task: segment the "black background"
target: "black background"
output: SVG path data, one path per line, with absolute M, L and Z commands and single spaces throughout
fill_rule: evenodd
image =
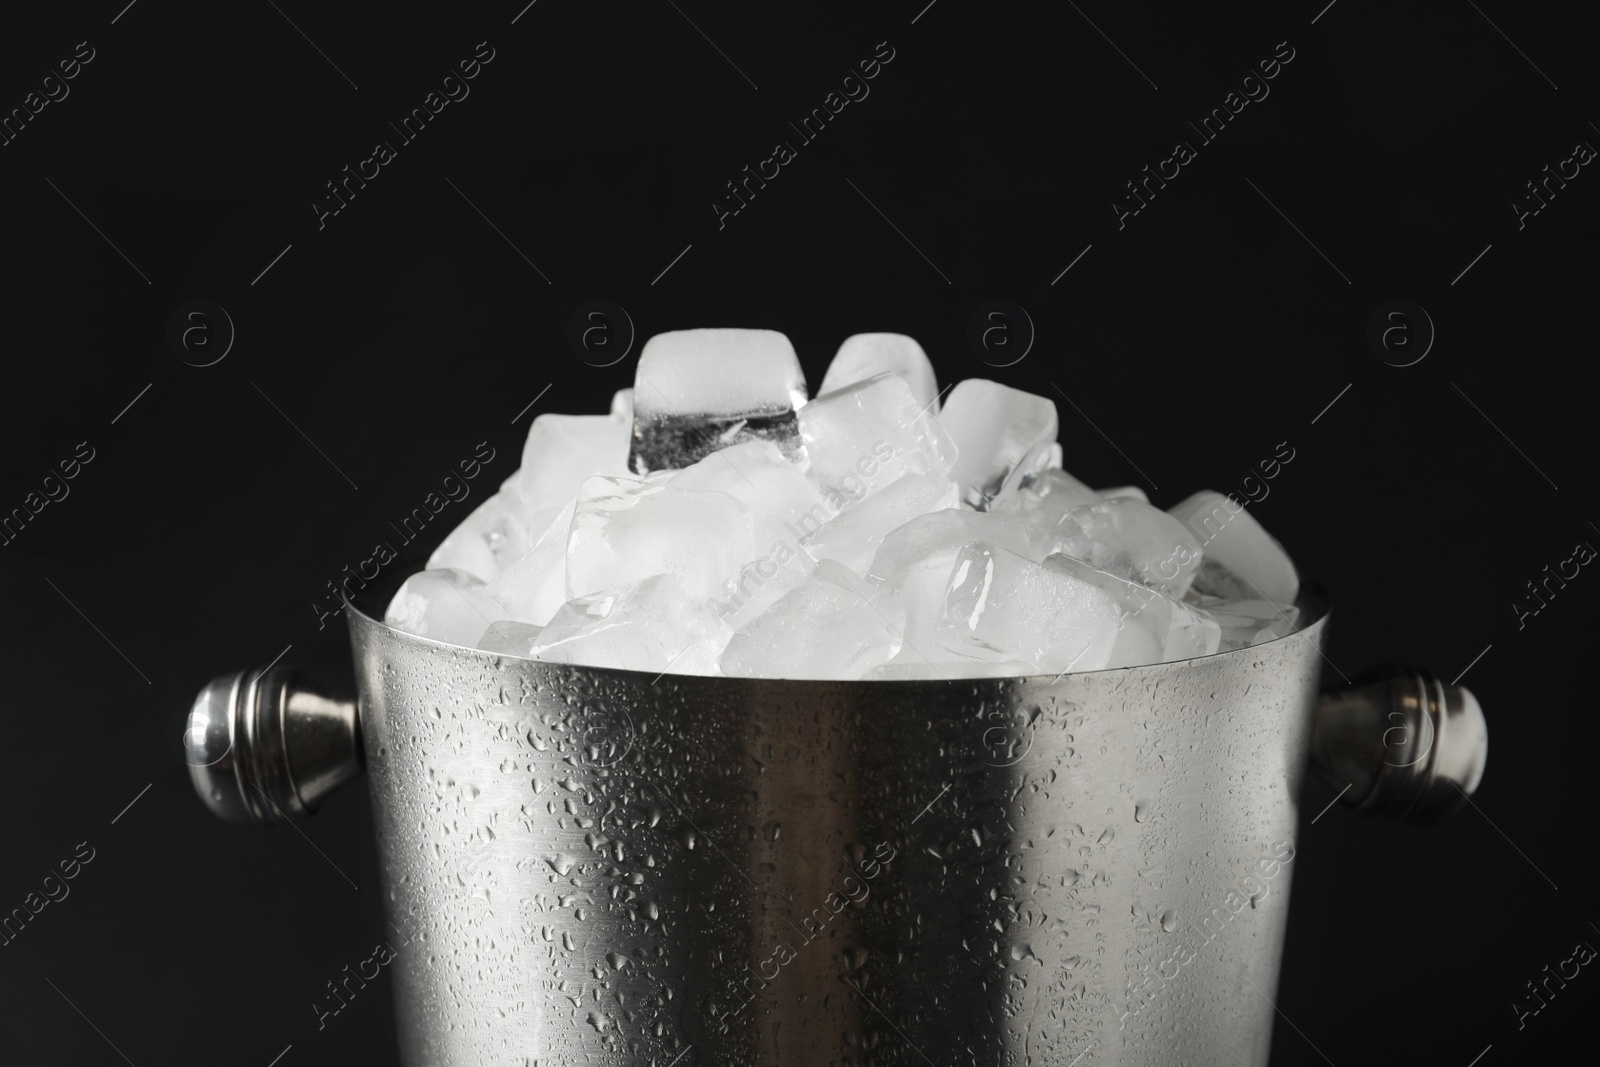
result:
M 1542 1062 L 1588 1041 L 1600 980 L 1586 970 L 1519 1032 L 1510 999 L 1581 940 L 1600 945 L 1594 846 L 1591 567 L 1519 629 L 1511 600 L 1582 541 L 1600 545 L 1593 459 L 1594 239 L 1600 177 L 1588 166 L 1520 230 L 1509 205 L 1520 183 L 1595 144 L 1595 13 L 1579 3 L 1285 4 L 1045 6 L 949 0 L 844 5 L 618 2 L 397 3 L 330 10 L 295 0 L 219 5 L 112 1 L 58 6 L 0 35 L 0 108 L 9 111 L 84 39 L 96 56 L 0 155 L 5 210 L 1 509 L 9 513 L 83 440 L 96 457 L 0 554 L 7 698 L 0 786 L 0 910 L 10 911 L 84 840 L 96 858 L 0 955 L 0 1061 L 268 1064 L 394 1061 L 393 1016 L 384 979 L 319 1032 L 308 1002 L 384 935 L 366 791 L 344 791 L 298 832 L 225 826 L 202 809 L 170 744 L 174 724 L 207 678 L 277 657 L 345 684 L 349 649 L 338 622 L 319 630 L 312 602 L 483 440 L 497 451 L 467 505 L 453 505 L 428 532 L 425 550 L 512 470 L 533 413 L 601 411 L 633 366 L 588 367 L 565 344 L 568 313 L 595 297 L 625 306 L 640 335 L 702 325 L 778 328 L 791 337 L 814 385 L 846 334 L 883 329 L 917 336 L 945 381 L 979 375 L 1059 398 L 1067 469 L 1095 485 L 1139 483 L 1164 507 L 1202 486 L 1231 491 L 1284 440 L 1296 451 L 1254 511 L 1336 597 L 1328 659 L 1346 673 L 1393 658 L 1464 679 L 1486 704 L 1495 742 L 1476 806 L 1438 829 L 1370 825 L 1337 808 L 1310 824 L 1334 792 L 1314 784 L 1304 798 L 1273 1063 L 1439 1062 Z M 1269 89 L 1120 231 L 1107 202 L 1282 40 L 1295 50 Z M 896 51 L 870 89 L 720 231 L 707 202 L 745 163 L 753 166 L 881 40 Z M 483 40 L 496 58 L 322 230 L 310 203 Z M 993 297 L 1026 307 L 1038 336 L 1024 361 L 993 371 L 966 349 L 967 315 Z M 224 306 L 238 333 L 227 358 L 205 369 L 185 365 L 164 339 L 172 310 L 194 298 Z M 1393 298 L 1425 306 L 1438 332 L 1426 360 L 1386 366 L 1364 340 L 1369 313 Z

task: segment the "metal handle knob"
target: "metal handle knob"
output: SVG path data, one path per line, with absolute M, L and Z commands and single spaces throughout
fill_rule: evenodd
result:
M 1340 804 L 1386 822 L 1436 823 L 1454 813 L 1476 789 L 1482 777 L 1487 757 L 1487 727 L 1483 711 L 1473 694 L 1463 687 L 1443 684 L 1425 671 L 1386 665 L 1348 685 L 1323 692 L 1316 714 L 1312 737 L 1311 766 L 1321 779 L 1340 792 Z
M 219 677 L 199 692 L 188 715 L 183 743 L 194 787 L 214 814 L 233 822 L 281 822 L 311 814 L 327 795 L 362 772 L 364 764 L 357 702 L 332 698 L 301 684 L 294 670 L 281 666 L 262 671 L 247 671 Z

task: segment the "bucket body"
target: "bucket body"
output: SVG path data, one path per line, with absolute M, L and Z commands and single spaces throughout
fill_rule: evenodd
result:
M 392 941 L 402 1060 L 409 1067 L 476 1064 L 1001 1065 L 1266 1064 L 1292 872 L 1298 801 L 1317 699 L 1326 608 L 1302 602 L 1303 629 L 1288 638 L 1202 659 L 1048 678 L 850 683 L 686 677 L 549 664 L 449 646 L 394 630 L 350 609 L 360 713 Z

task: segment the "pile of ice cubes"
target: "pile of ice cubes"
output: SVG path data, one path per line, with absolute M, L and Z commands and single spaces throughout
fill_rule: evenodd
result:
M 539 660 L 651 672 L 801 679 L 934 679 L 1061 674 L 1186 659 L 1239 648 L 1293 633 L 1299 582 L 1294 565 L 1277 543 L 1235 499 L 1204 490 L 1163 512 L 1135 486 L 1095 491 L 1063 470 L 1055 402 L 989 380 L 965 379 L 942 398 L 928 357 L 914 339 L 898 334 L 860 334 L 845 340 L 811 400 L 794 348 L 781 332 L 701 328 L 656 335 L 640 354 L 634 388 L 617 393 L 609 415 L 540 415 L 531 426 L 518 471 L 456 528 L 392 599 L 385 620 L 398 629 L 459 645 Z

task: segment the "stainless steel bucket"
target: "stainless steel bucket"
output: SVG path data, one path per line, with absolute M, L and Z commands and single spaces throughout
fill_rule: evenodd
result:
M 681 677 L 548 664 L 439 644 L 348 609 L 358 701 L 318 697 L 284 667 L 220 678 L 196 699 L 187 736 L 196 788 L 218 814 L 244 821 L 296 817 L 365 765 L 374 802 L 388 919 L 410 938 L 392 961 L 404 1064 L 864 1064 L 991 1065 L 1264 1064 L 1268 1056 L 1303 774 L 1311 763 L 1343 791 L 1339 801 L 1385 817 L 1438 818 L 1478 785 L 1487 746 L 1483 716 L 1471 694 L 1415 672 L 1391 671 L 1318 699 L 1327 604 L 1314 593 L 1302 598 L 1302 631 L 1263 645 L 1195 660 L 1049 678 L 853 683 Z

